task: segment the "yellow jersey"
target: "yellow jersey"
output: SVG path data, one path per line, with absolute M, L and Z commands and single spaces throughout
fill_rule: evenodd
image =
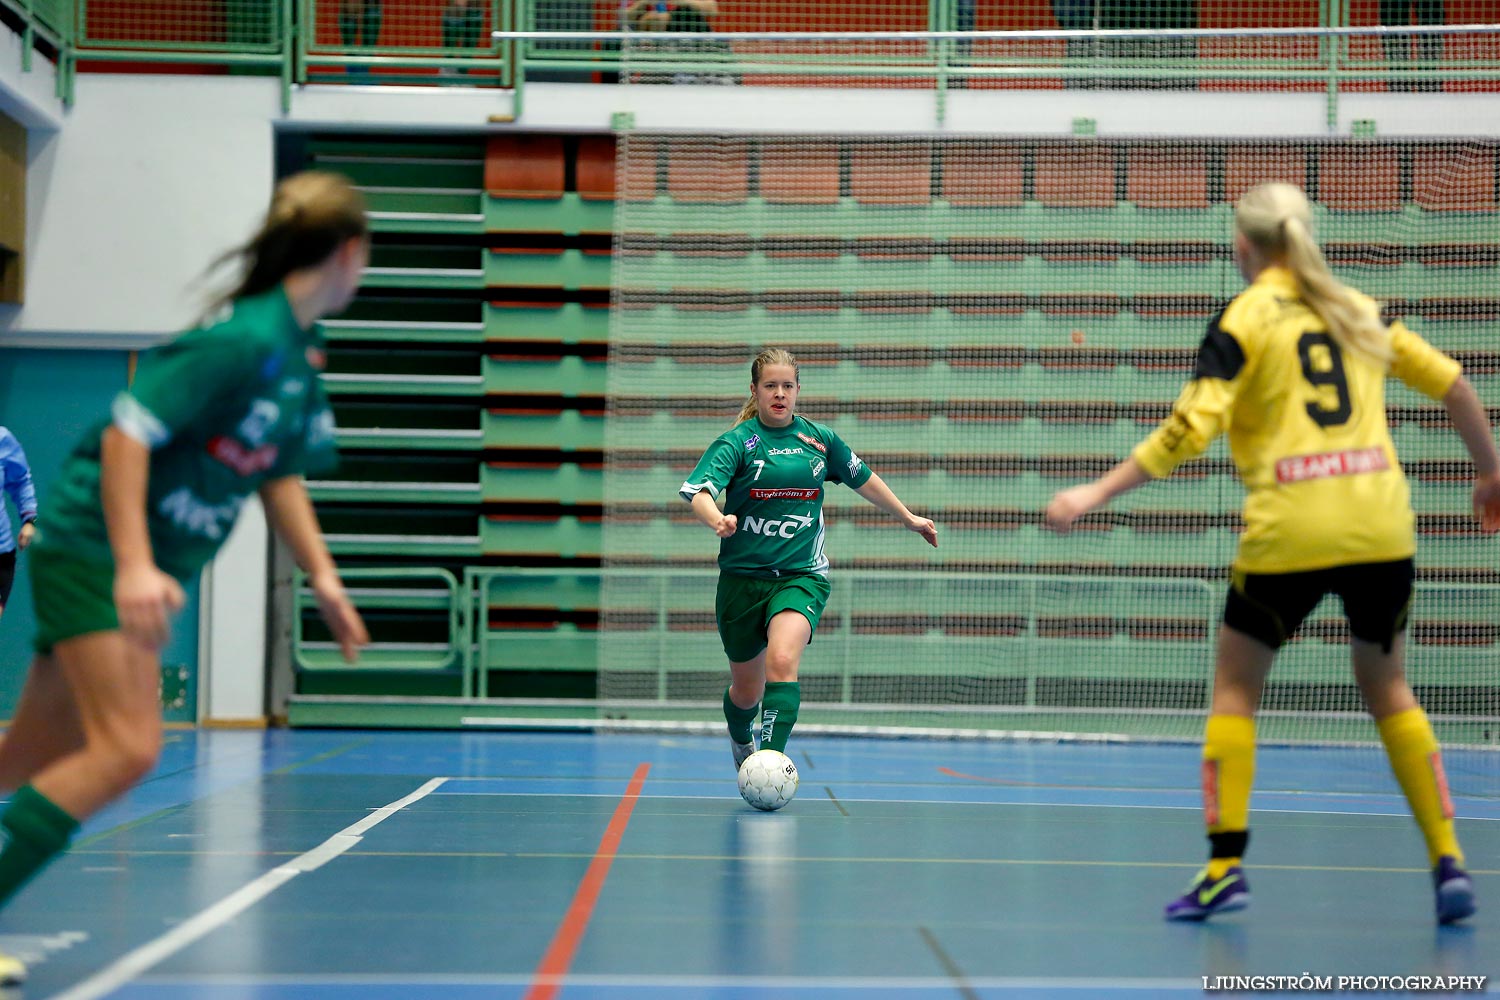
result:
M 1169 475 L 1178 465 L 1202 453 L 1217 434 L 1227 431 L 1232 457 L 1247 490 L 1243 530 L 1233 568 L 1247 573 L 1282 573 L 1412 557 L 1415 551 L 1414 519 L 1408 490 L 1385 419 L 1384 379 L 1388 373 L 1432 399 L 1441 400 L 1462 372 L 1459 364 L 1398 322 L 1391 326 L 1393 357 L 1387 368 L 1337 346 L 1323 320 L 1300 299 L 1292 272 L 1280 267 L 1266 269 L 1213 320 L 1199 351 L 1194 376 L 1175 402 L 1171 414 L 1131 453 L 1139 465 L 1155 478 Z

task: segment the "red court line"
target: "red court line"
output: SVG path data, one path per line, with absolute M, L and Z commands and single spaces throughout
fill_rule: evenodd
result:
M 593 858 L 553 938 L 535 971 L 533 981 L 522 1000 L 550 1000 L 557 995 L 588 925 L 594 907 L 600 894 L 649 770 L 650 763 L 642 763 L 637 768 L 607 827 Z

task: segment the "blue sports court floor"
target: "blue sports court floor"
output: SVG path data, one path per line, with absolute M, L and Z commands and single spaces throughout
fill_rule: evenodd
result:
M 706 1000 L 1203 996 L 1202 976 L 1500 974 L 1500 754 L 1448 751 L 1446 764 L 1457 789 L 1460 831 L 1477 882 L 1481 912 L 1464 927 L 1436 928 L 1422 842 L 1376 751 L 1262 749 L 1252 824 L 1251 909 L 1204 925 L 1167 925 L 1158 913 L 1202 863 L 1197 748 L 1039 743 L 962 743 L 793 737 L 802 783 L 797 800 L 779 814 L 757 814 L 738 798 L 726 739 L 641 735 L 302 731 L 173 733 L 157 775 L 87 826 L 76 846 L 0 914 L 0 946 L 33 959 L 29 998 L 163 1000 L 568 998 Z

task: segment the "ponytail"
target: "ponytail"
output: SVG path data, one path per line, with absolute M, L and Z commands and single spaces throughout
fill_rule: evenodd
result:
M 797 361 L 789 351 L 779 348 L 770 348 L 762 351 L 752 360 L 751 377 L 752 386 L 758 383 L 765 367 L 772 365 L 783 365 L 791 367 L 800 383 L 800 371 Z M 733 424 L 737 426 L 757 415 L 757 407 L 753 387 L 751 393 Z
M 1237 227 L 1257 249 L 1268 256 L 1283 258 L 1295 278 L 1301 299 L 1325 322 L 1331 336 L 1343 351 L 1355 353 L 1384 368 L 1393 357 L 1389 329 L 1380 319 L 1378 308 L 1335 278 L 1311 230 L 1311 210 L 1304 193 L 1293 185 L 1279 182 L 1259 185 L 1244 194 L 1235 209 Z
M 268 292 L 292 272 L 323 263 L 346 241 L 369 233 L 364 196 L 343 175 L 321 171 L 304 171 L 280 181 L 261 227 L 246 243 L 226 253 L 213 264 L 214 268 L 237 259 L 242 263 L 243 275 L 235 288 L 217 299 L 211 312 L 240 299 Z

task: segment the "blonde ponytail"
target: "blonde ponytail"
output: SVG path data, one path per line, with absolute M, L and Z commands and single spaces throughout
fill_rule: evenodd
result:
M 800 371 L 797 361 L 789 351 L 779 348 L 770 348 L 762 351 L 753 359 L 751 369 L 751 380 L 752 386 L 758 383 L 765 367 L 772 365 L 783 365 L 791 367 L 800 383 Z M 743 406 L 733 425 L 737 426 L 757 415 L 757 408 L 753 388 L 751 394 Z
M 1236 225 L 1254 247 L 1267 257 L 1283 259 L 1296 280 L 1301 299 L 1327 324 L 1331 336 L 1343 351 L 1355 353 L 1384 368 L 1392 358 L 1389 329 L 1380 319 L 1378 308 L 1335 278 L 1311 231 L 1311 208 L 1303 191 L 1294 185 L 1277 182 L 1260 185 L 1244 193 L 1235 208 Z

